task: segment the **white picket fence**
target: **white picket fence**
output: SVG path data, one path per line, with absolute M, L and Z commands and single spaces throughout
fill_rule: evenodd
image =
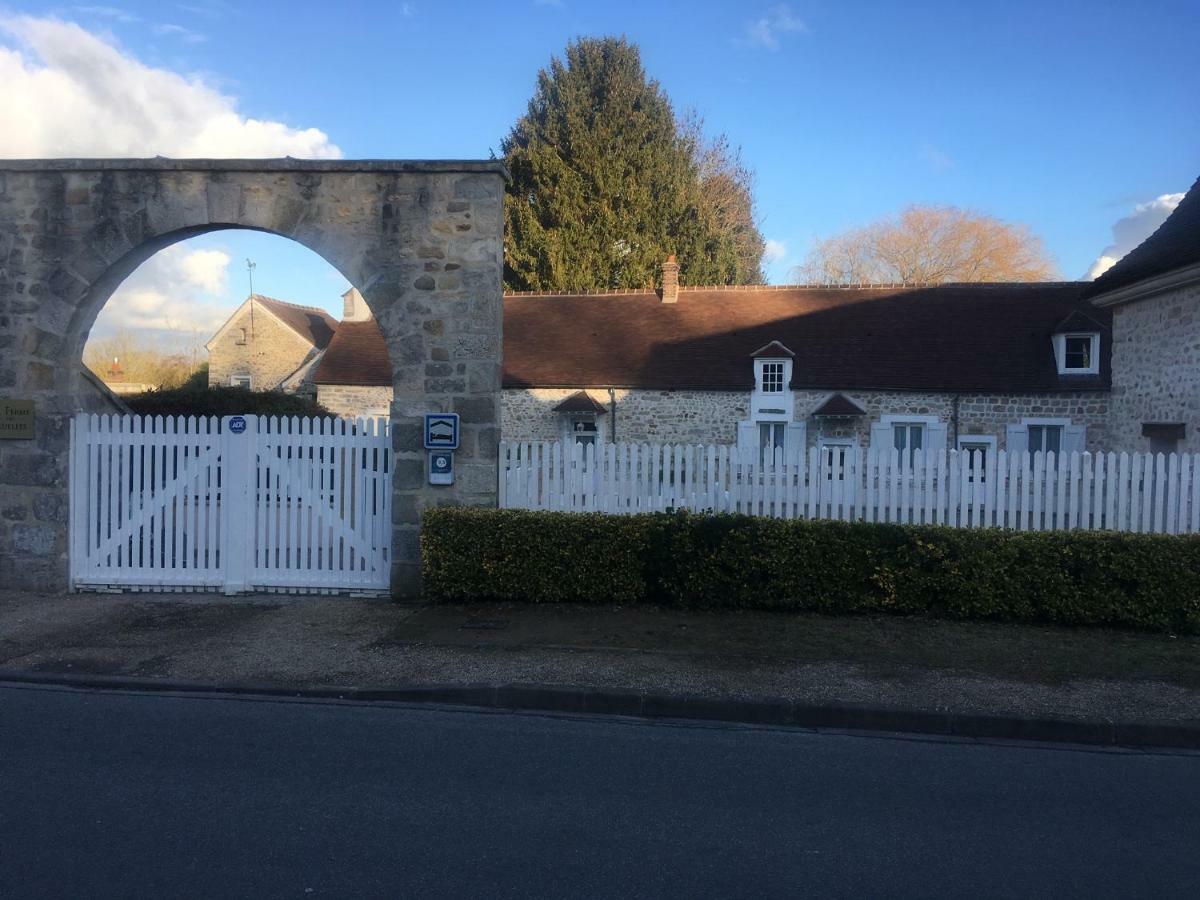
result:
M 914 452 L 811 449 L 806 458 L 788 458 L 780 450 L 757 461 L 728 446 L 628 444 L 500 443 L 499 503 L 506 508 L 630 513 L 681 509 L 735 512 L 774 517 L 933 524 L 963 527 L 1000 527 L 1025 530 L 1087 529 L 1178 534 L 1200 532 L 1200 454 L 1070 453 L 1056 457 L 1053 453 Z
M 79 415 L 72 421 L 71 460 L 70 562 L 73 586 L 81 590 L 170 589 L 270 590 L 289 592 L 338 591 L 381 593 L 389 589 L 391 548 L 391 446 L 388 420 L 298 419 L 247 415 L 221 418 Z

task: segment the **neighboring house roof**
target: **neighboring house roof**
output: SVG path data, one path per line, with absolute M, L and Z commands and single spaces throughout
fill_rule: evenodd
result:
M 386 345 L 376 322 L 372 319 L 360 322 L 346 321 L 341 323 L 324 353 L 312 377 L 313 383 L 322 384 L 377 386 L 391 386 L 393 382 L 391 365 Z
M 758 351 L 793 354 L 792 387 L 835 391 L 882 390 L 1007 393 L 1108 389 L 1110 341 L 1103 340 L 1100 375 L 1062 376 L 1057 373 L 1051 337 L 1062 325 L 1087 321 L 1110 329 L 1111 312 L 1090 307 L 1081 298 L 1086 282 L 862 288 L 810 287 L 681 288 L 676 304 L 663 304 L 653 290 L 579 294 L 510 294 L 504 298 L 503 387 L 606 387 L 748 391 L 755 385 L 750 357 Z M 328 384 L 391 385 L 391 366 L 376 322 L 342 323 L 312 380 Z
M 581 390 L 570 395 L 554 407 L 555 411 L 564 413 L 605 414 L 607 409 L 587 393 Z
M 322 309 L 289 303 L 261 295 L 254 294 L 255 300 L 317 349 L 326 349 L 338 327 L 338 323 L 329 313 Z
M 1137 282 L 1200 263 L 1200 178 L 1193 185 L 1176 208 L 1155 232 L 1092 282 L 1085 295 L 1093 297 L 1129 286 Z
M 508 388 L 604 386 L 661 389 L 752 390 L 754 373 L 747 357 L 776 340 L 795 354 L 791 384 L 796 388 L 839 390 L 912 390 L 1015 393 L 1108 388 L 1110 341 L 1104 341 L 1099 376 L 1059 376 L 1050 339 L 1057 325 L 1080 307 L 1108 329 L 1112 315 L 1106 310 L 1088 308 L 1082 297 L 1086 282 L 857 288 L 807 287 L 681 288 L 677 304 L 662 304 L 653 291 L 579 295 L 537 294 L 505 296 L 503 385 Z
M 206 349 L 211 349 L 214 343 L 230 329 L 252 298 L 256 305 L 283 323 L 309 345 L 320 351 L 327 347 L 338 326 L 337 321 L 328 313 L 322 309 L 289 303 L 258 294 L 253 294 L 237 308 L 206 343 Z

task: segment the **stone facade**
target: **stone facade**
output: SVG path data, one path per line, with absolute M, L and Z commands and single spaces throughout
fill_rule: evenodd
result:
M 315 357 L 318 351 L 291 327 L 281 321 L 259 303 L 254 310 L 252 324 L 250 304 L 245 302 L 207 345 L 209 357 L 209 386 L 230 386 L 234 376 L 250 376 L 252 391 L 266 391 L 280 389 L 287 378 Z
M 317 386 L 316 398 L 318 403 L 335 415 L 352 418 L 370 416 L 388 415 L 392 400 L 393 388 L 381 386 L 339 385 L 321 384 Z
M 66 510 L 69 419 L 88 405 L 91 391 L 83 382 L 82 350 L 98 312 L 120 283 L 155 252 L 185 238 L 224 228 L 250 228 L 289 237 L 320 255 L 363 291 L 389 349 L 393 380 L 393 591 L 399 595 L 419 592 L 419 529 L 422 510 L 429 504 L 495 504 L 499 408 L 504 167 L 496 162 L 158 160 L 45 160 L 0 162 L 0 395 L 35 403 L 36 440 L 0 442 L 0 567 L 13 588 L 63 589 L 68 583 Z M 453 411 L 462 415 L 462 448 L 454 486 L 427 485 L 421 416 L 428 411 Z M 466 368 L 463 379 L 428 379 L 425 367 L 452 359 Z
M 1142 423 L 1183 423 L 1186 427 L 1185 438 L 1176 445 L 1179 451 L 1200 452 L 1200 285 L 1195 283 L 1113 307 L 1112 405 L 1113 415 L 1111 428 L 1114 450 L 1150 451 L 1150 440 L 1142 435 Z
M 843 419 L 814 418 L 808 414 L 830 397 L 830 391 L 794 391 L 796 420 L 805 422 L 808 447 L 817 445 L 821 437 L 856 438 L 861 446 L 869 446 L 871 425 L 887 414 L 931 415 L 950 425 L 950 441 L 955 437 L 955 402 L 957 397 L 957 435 L 996 435 L 999 449 L 1005 447 L 1006 427 L 1028 417 L 1070 419 L 1073 424 L 1085 425 L 1087 446 L 1091 450 L 1109 449 L 1109 395 L 1105 392 L 1066 392 L 1050 394 L 966 394 L 898 392 L 842 392 L 866 411 L 866 416 Z M 616 390 L 617 441 L 736 444 L 738 423 L 749 418 L 751 392 Z M 558 440 L 563 432 L 563 417 L 553 407 L 579 388 L 554 389 L 504 390 L 502 394 L 502 427 L 505 440 Z M 608 408 L 608 390 L 588 389 L 589 395 Z M 611 422 L 602 423 L 606 440 L 611 440 Z

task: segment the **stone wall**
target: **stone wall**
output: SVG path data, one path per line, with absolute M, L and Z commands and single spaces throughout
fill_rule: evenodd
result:
M 712 391 L 661 391 L 614 389 L 617 404 L 616 437 L 618 441 L 648 441 L 664 443 L 733 443 L 736 439 L 736 423 L 748 415 L 749 394 Z M 580 388 L 562 389 L 505 389 L 502 393 L 502 429 L 506 440 L 558 440 L 562 431 L 562 418 L 553 408 Z M 607 409 L 611 406 L 607 389 L 591 389 L 586 392 Z M 612 439 L 612 415 L 599 416 L 607 441 Z
M 617 390 L 617 441 L 734 444 L 737 439 L 737 424 L 749 417 L 750 392 Z M 958 435 L 988 434 L 997 436 L 1001 449 L 1005 443 L 1005 426 L 1029 417 L 1065 418 L 1087 426 L 1087 447 L 1092 450 L 1109 449 L 1108 421 L 1109 397 L 1106 392 L 1066 392 L 1050 394 L 963 394 L 958 396 Z M 843 392 L 867 411 L 867 416 L 850 419 L 817 419 L 808 415 L 830 396 L 830 391 L 795 391 L 796 420 L 806 421 L 808 445 L 814 447 L 821 437 L 856 437 L 863 447 L 869 444 L 871 424 L 886 414 L 932 415 L 952 424 L 956 396 L 950 393 L 886 392 Z M 502 394 L 502 427 L 505 440 L 557 440 L 561 435 L 561 417 L 552 408 L 579 388 L 554 389 L 504 390 Z M 607 389 L 589 389 L 588 394 L 607 408 L 610 404 Z M 605 434 L 611 438 L 611 424 L 605 421 Z
M 229 386 L 233 375 L 250 375 L 253 391 L 267 391 L 280 388 L 285 379 L 317 352 L 308 342 L 259 304 L 254 311 L 252 327 L 249 305 L 244 303 L 225 328 L 209 342 L 209 386 Z M 246 336 L 243 343 L 242 328 Z
M 1114 449 L 1128 451 L 1149 451 L 1151 442 L 1141 434 L 1141 424 L 1151 422 L 1186 423 L 1186 437 L 1178 444 L 1179 451 L 1200 452 L 1200 283 L 1113 307 L 1112 399 L 1113 419 L 1111 427 Z
M 423 508 L 433 504 L 494 504 L 496 500 L 496 448 L 499 438 L 504 166 L 494 161 L 155 160 L 0 160 L 0 396 L 34 402 L 37 439 L 0 442 L 0 568 L 13 588 L 63 589 L 68 582 L 66 509 L 69 419 L 92 400 L 81 371 L 82 350 L 99 310 L 125 278 L 157 251 L 186 238 L 225 228 L 247 228 L 286 236 L 319 254 L 361 290 L 376 318 L 393 364 L 393 592 L 406 596 L 420 591 L 419 527 Z M 458 412 L 463 422 L 455 485 L 434 487 L 426 482 L 421 416 L 428 411 Z M 463 366 L 462 377 L 431 377 L 427 368 L 449 362 Z
M 393 393 L 392 388 L 384 386 L 364 386 L 319 384 L 317 388 L 316 396 L 317 402 L 336 415 L 346 417 L 377 416 L 389 414 Z

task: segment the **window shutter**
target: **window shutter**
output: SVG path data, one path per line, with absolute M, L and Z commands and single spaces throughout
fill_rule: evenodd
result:
M 1065 453 L 1078 452 L 1083 453 L 1086 448 L 1086 426 L 1080 425 L 1068 425 L 1064 427 L 1062 445 L 1062 451 Z
M 1028 428 L 1024 425 L 1013 425 L 1011 424 L 1006 427 L 1006 450 L 1010 453 L 1022 453 L 1028 451 Z
M 758 431 L 756 423 L 749 421 L 739 423 L 737 427 L 737 445 L 741 456 L 743 460 L 752 462 L 755 458 L 759 443 Z
M 893 430 L 891 425 L 880 423 L 876 423 L 871 425 L 871 449 L 882 452 L 892 449 L 893 445 Z
M 804 458 L 806 450 L 806 422 L 792 422 L 787 425 L 785 444 L 786 453 L 785 457 L 789 462 Z
M 946 423 L 939 422 L 933 424 L 927 425 L 925 431 L 925 444 L 924 449 L 926 454 L 947 449 L 948 427 Z

